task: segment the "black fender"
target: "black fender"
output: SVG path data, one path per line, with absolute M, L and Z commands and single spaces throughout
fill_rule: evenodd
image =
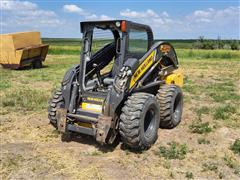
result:
M 170 43 L 161 41 L 160 42 L 156 42 L 153 46 L 153 48 L 157 50 L 156 60 L 160 59 L 161 57 L 162 59 L 162 63 L 164 66 L 173 65 L 176 69 L 178 68 L 178 64 L 179 64 L 176 52 L 174 48 Z
M 73 82 L 76 81 L 77 78 L 79 74 L 80 69 L 80 65 L 76 65 L 74 66 L 68 70 L 65 74 L 61 84 L 62 90 L 62 95 L 64 100 L 65 108 L 68 109 L 70 104 L 71 97 L 73 86 Z

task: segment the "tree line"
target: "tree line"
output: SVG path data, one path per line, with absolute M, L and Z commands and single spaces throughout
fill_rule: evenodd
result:
M 205 39 L 204 36 L 200 36 L 198 40 L 195 43 L 194 41 L 193 47 L 196 49 L 221 49 L 236 50 L 240 50 L 240 41 L 238 40 L 221 40 L 220 36 L 217 40 L 215 40 Z

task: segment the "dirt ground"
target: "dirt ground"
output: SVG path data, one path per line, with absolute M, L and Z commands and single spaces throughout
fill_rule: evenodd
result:
M 77 61 L 77 57 L 71 57 L 67 63 L 59 56 L 48 56 L 46 67 L 41 70 L 33 70 L 11 71 L 0 69 L 2 78 L 7 77 L 4 81 L 8 86 L 1 88 L 1 114 L 0 119 L 1 125 L 0 129 L 1 141 L 1 162 L 0 179 L 173 179 L 240 179 L 240 155 L 234 153 L 229 147 L 240 137 L 239 89 L 240 79 L 240 61 L 235 60 L 231 61 L 214 59 L 206 60 L 189 59 L 181 62 L 185 75 L 184 100 L 184 110 L 181 125 L 171 130 L 159 129 L 157 142 L 148 151 L 136 152 L 129 150 L 120 143 L 116 146 L 102 146 L 96 143 L 90 136 L 76 136 L 69 142 L 62 142 L 59 134 L 49 123 L 46 110 L 47 99 L 40 100 L 35 96 L 43 96 L 48 98 L 68 66 Z M 168 147 L 169 142 L 175 142 L 186 145 L 187 152 L 183 159 L 166 158 L 160 154 L 160 146 Z M 26 100 L 22 94 L 16 93 L 27 88 L 37 90 L 33 97 L 23 104 L 17 102 Z M 196 122 L 202 125 L 206 121 L 211 131 L 193 131 Z M 28 109 L 28 104 L 33 105 L 35 100 L 43 101 L 43 107 L 37 101 L 36 109 Z M 62 65 L 54 76 L 49 74 L 53 73 L 57 64 Z M 9 93 L 13 96 L 19 96 L 20 100 L 15 98 L 11 104 Z M 34 72 L 39 74 L 34 77 Z M 228 107 L 233 107 L 230 111 Z

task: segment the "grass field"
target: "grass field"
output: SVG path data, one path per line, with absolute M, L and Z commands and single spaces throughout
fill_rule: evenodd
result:
M 91 179 L 170 179 L 174 178 L 179 179 L 240 179 L 240 173 L 240 77 L 240 52 L 227 50 L 196 50 L 186 49 L 181 47 L 177 49 L 180 64 L 185 73 L 184 98 L 184 110 L 181 124 L 173 130 L 165 130 L 159 129 L 157 143 L 149 150 L 141 153 L 131 152 L 120 144 L 116 147 L 102 146 L 96 143 L 91 137 L 81 136 L 76 137 L 70 142 L 61 142 L 60 134 L 48 123 L 47 112 L 47 102 L 53 90 L 58 87 L 66 70 L 75 64 L 79 63 L 79 42 L 56 41 L 51 43 L 49 54 L 42 69 L 8 70 L 0 68 L 0 119 L 1 125 L 0 129 L 1 141 L 1 162 L 0 179 Z

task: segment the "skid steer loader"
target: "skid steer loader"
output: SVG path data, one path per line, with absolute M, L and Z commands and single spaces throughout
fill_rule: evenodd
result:
M 171 129 L 178 125 L 181 119 L 183 104 L 183 95 L 181 89 L 183 82 L 183 76 L 179 68 L 177 56 L 173 47 L 168 42 L 154 42 L 152 29 L 148 26 L 125 20 L 116 20 L 112 21 L 96 21 L 80 22 L 82 36 L 82 47 L 80 64 L 75 66 L 66 72 L 61 84 L 61 88 L 54 93 L 52 98 L 49 103 L 48 115 L 51 124 L 61 132 L 63 136 L 69 137 L 72 133 L 79 133 L 93 136 L 97 142 L 111 144 L 120 135 L 122 142 L 130 148 L 141 150 L 150 148 L 157 140 L 159 127 Z

